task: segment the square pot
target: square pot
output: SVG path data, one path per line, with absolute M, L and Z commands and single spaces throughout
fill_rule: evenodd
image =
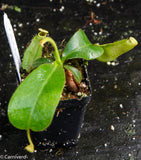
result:
M 73 99 L 65 100 L 61 100 L 58 105 L 52 122 L 50 126 L 45 130 L 41 132 L 31 132 L 32 136 L 32 139 L 36 147 L 42 149 L 52 148 L 56 146 L 71 146 L 77 144 L 78 141 L 80 137 L 80 129 L 81 129 L 84 118 L 85 111 L 86 107 L 89 103 L 91 99 L 91 87 L 88 76 L 87 69 L 85 68 L 88 86 L 89 86 L 90 94 L 87 96 L 80 99 Z

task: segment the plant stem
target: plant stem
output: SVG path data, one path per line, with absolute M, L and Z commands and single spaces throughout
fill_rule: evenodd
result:
M 57 46 L 55 42 L 52 38 L 48 37 L 44 38 L 43 41 L 42 39 L 40 43 L 43 47 L 46 42 L 52 43 L 50 44 L 53 46 L 54 50 L 55 50 L 54 55 L 55 58 L 57 63 L 62 65 L 62 62 L 60 58 L 59 52 Z
M 34 152 L 34 145 L 31 139 L 30 133 L 30 129 L 28 129 L 27 132 L 27 136 L 29 143 L 29 145 L 25 147 L 26 150 L 32 153 Z

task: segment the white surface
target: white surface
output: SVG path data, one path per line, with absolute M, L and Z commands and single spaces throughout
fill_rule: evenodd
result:
M 13 29 L 10 21 L 6 13 L 5 12 L 3 16 L 4 24 L 4 25 L 6 33 L 10 47 L 13 57 L 17 72 L 19 80 L 19 82 L 21 82 L 21 78 L 20 73 L 21 62 L 19 52 L 16 41 Z

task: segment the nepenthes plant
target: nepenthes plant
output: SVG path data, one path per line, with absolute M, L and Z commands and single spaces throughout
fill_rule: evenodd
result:
M 106 62 L 114 60 L 122 54 L 134 48 L 138 43 L 133 37 L 115 42 L 101 45 L 97 44 L 92 44 L 87 37 L 83 30 L 79 29 L 70 39 L 63 50 L 57 48 L 55 41 L 46 34 L 49 33 L 45 30 L 41 30 L 38 35 L 34 36 L 34 37 L 25 52 L 22 63 L 22 68 L 26 73 L 26 77 L 18 87 L 12 96 L 9 103 L 8 108 L 8 115 L 9 119 L 13 126 L 19 129 L 23 130 L 27 130 L 27 136 L 29 141 L 29 145 L 24 148 L 30 152 L 34 152 L 34 145 L 31 139 L 30 130 L 37 132 L 38 131 L 42 131 L 48 127 L 51 123 L 65 85 L 67 80 L 66 73 L 67 72 L 71 73 L 71 81 L 73 81 L 78 85 L 80 84 L 82 77 L 81 71 L 70 63 L 67 62 L 83 59 L 81 60 L 87 61 L 96 59 L 102 62 Z M 52 44 L 53 50 L 50 56 L 44 56 L 43 50 L 46 43 Z

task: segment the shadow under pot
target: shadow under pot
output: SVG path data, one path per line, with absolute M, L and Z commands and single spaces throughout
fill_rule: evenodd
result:
M 52 122 L 50 126 L 45 130 L 41 132 L 31 132 L 32 136 L 32 139 L 36 147 L 40 149 L 46 149 L 53 148 L 57 146 L 62 146 L 67 147 L 72 146 L 77 144 L 80 137 L 80 131 L 82 127 L 82 123 L 83 123 L 86 106 L 88 105 L 91 99 L 91 87 L 88 76 L 87 71 L 86 69 L 85 77 L 86 76 L 85 80 L 88 86 L 89 93 L 87 96 L 75 99 L 61 100 L 58 105 Z

